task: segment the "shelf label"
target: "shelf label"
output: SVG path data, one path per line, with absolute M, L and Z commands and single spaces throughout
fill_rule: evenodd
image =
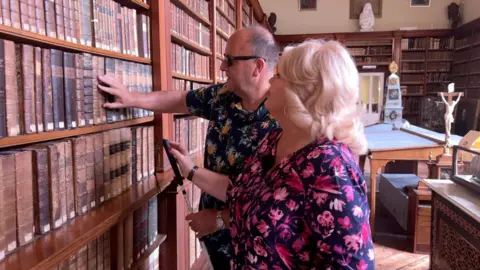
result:
M 43 124 L 39 124 L 38 126 L 38 130 L 39 132 L 43 132 Z
M 83 126 L 85 126 L 85 120 L 83 119 L 80 120 L 80 125 Z
M 31 241 L 32 239 L 32 233 L 27 233 L 24 237 L 24 241 L 27 242 Z
M 50 231 L 50 224 L 48 224 L 43 227 L 44 232 L 46 232 Z
M 59 126 L 60 128 L 64 128 L 64 124 L 65 126 L 64 122 L 59 122 Z
M 76 121 L 72 121 L 72 127 L 75 128 L 76 128 L 77 124 L 76 126 Z
M 9 243 L 7 247 L 7 251 L 9 251 L 9 252 L 13 250 L 17 247 L 16 242 L 17 241 L 12 241 L 14 242 Z
M 70 215 L 70 219 L 75 217 L 75 211 L 71 211 L 69 217 Z
M 54 128 L 54 124 L 52 123 L 48 123 L 47 126 L 47 130 L 53 130 Z

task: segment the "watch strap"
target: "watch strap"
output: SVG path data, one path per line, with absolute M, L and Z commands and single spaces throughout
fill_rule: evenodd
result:
M 195 172 L 197 171 L 198 167 L 197 165 L 194 165 L 192 169 L 189 172 L 187 178 L 188 180 L 192 181 L 193 177 Z

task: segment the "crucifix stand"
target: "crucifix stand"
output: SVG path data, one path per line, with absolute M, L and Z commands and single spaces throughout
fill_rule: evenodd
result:
M 450 151 L 450 149 L 452 146 L 450 138 L 451 134 L 451 125 L 454 121 L 453 113 L 456 105 L 459 101 L 461 96 L 463 96 L 463 92 L 453 92 L 454 83 L 448 86 L 448 92 L 442 92 L 438 93 L 445 105 L 445 113 L 444 117 L 445 123 L 445 140 L 444 151 L 441 155 L 437 156 L 435 162 L 430 155 L 428 164 L 429 170 L 429 179 L 449 179 L 451 174 L 452 158 Z M 452 98 L 457 97 L 455 101 Z M 447 98 L 446 100 L 445 95 Z

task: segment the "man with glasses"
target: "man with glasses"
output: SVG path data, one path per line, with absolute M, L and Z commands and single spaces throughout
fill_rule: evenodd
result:
M 256 148 L 265 135 L 279 124 L 270 115 L 264 106 L 269 86 L 269 80 L 272 76 L 278 59 L 278 48 L 271 33 L 261 26 L 250 26 L 236 31 L 228 40 L 225 50 L 225 57 L 219 69 L 226 72 L 228 78 L 226 83 L 214 85 L 191 91 L 156 91 L 149 93 L 131 93 L 122 85 L 109 76 L 100 76 L 97 80 L 107 86 L 99 85 L 99 89 L 115 96 L 115 101 L 111 103 L 105 103 L 104 107 L 112 109 L 130 107 L 135 107 L 162 113 L 187 113 L 210 120 L 209 126 L 206 137 L 206 149 L 203 170 L 194 165 L 186 176 L 190 181 L 195 173 L 208 174 L 208 170 L 227 175 L 234 182 L 242 170 L 248 157 L 255 152 Z M 205 243 L 213 265 L 215 269 L 229 269 L 232 250 L 230 234 L 228 227 L 228 210 L 226 205 L 213 197 L 203 193 L 200 200 L 199 212 L 187 216 L 191 227 Z

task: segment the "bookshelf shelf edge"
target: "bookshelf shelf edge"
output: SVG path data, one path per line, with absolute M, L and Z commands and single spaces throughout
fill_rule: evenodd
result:
M 88 134 L 110 130 L 125 127 L 141 124 L 148 123 L 153 121 L 154 117 L 145 117 L 136 119 L 117 122 L 106 124 L 99 125 L 79 128 L 68 130 L 62 130 L 54 131 L 32 134 L 1 138 L 0 141 L 0 149 L 4 148 L 48 141 L 72 137 L 75 136 Z
M 210 56 L 212 55 L 211 51 L 205 48 L 203 48 L 196 44 L 175 33 L 172 32 L 171 34 L 172 42 L 177 43 L 180 45 L 182 45 L 188 49 L 203 55 Z
M 213 80 L 209 79 L 199 78 L 193 77 L 186 75 L 181 74 L 174 72 L 172 72 L 172 77 L 176 78 L 181 79 L 198 82 L 201 83 L 205 83 L 209 84 L 213 83 Z
M 171 0 L 171 3 L 174 4 L 187 13 L 191 16 L 196 20 L 208 26 L 212 25 L 211 24 L 209 20 L 197 12 L 193 10 L 188 6 L 181 0 Z

